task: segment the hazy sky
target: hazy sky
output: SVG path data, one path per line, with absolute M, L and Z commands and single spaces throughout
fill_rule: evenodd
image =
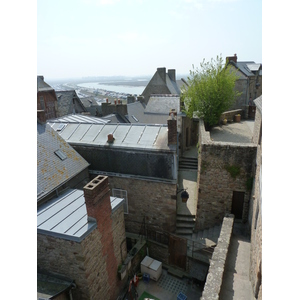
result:
M 236 53 L 239 61 L 251 60 L 262 64 L 262 0 L 123 0 L 37 0 L 37 75 L 44 75 L 45 79 L 81 77 L 90 76 L 102 76 L 123 75 L 128 76 L 153 75 L 158 67 L 165 67 L 169 69 L 176 69 L 176 74 L 188 74 L 193 65 L 198 66 L 203 59 L 209 60 L 221 54 L 224 59 Z

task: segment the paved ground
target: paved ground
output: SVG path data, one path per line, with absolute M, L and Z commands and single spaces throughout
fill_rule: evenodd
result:
M 202 294 L 202 288 L 196 283 L 188 281 L 186 278 L 180 279 L 168 274 L 166 270 L 163 270 L 162 274 L 160 278 L 157 282 L 152 280 L 147 283 L 140 281 L 137 286 L 138 296 L 140 297 L 145 290 L 152 295 L 162 300 L 177 300 L 177 295 L 181 292 L 185 294 L 188 300 L 199 300 Z
M 213 127 L 213 128 L 210 133 L 211 139 L 214 141 L 228 142 L 237 143 L 251 143 L 252 141 L 253 132 L 254 124 L 254 120 L 242 120 L 241 122 L 237 123 L 235 122 L 224 125 Z
M 189 195 L 189 200 L 185 203 L 183 203 L 179 193 L 177 196 L 177 213 L 185 215 L 196 215 L 197 203 L 198 198 L 197 189 L 197 170 L 179 170 L 178 173 L 178 180 L 179 190 L 186 189 Z M 188 150 L 184 152 L 184 156 L 187 157 L 198 158 L 198 150 L 196 146 L 192 146 Z
M 248 233 L 247 235 L 246 226 L 240 223 L 235 223 L 234 226 L 230 244 L 229 249 L 227 260 L 225 265 L 225 269 L 223 277 L 223 281 L 220 296 L 220 300 L 254 300 L 253 292 L 249 278 L 250 254 L 250 239 Z

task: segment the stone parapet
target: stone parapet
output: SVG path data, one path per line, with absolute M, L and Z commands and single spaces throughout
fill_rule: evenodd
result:
M 219 239 L 216 247 L 214 250 L 211 261 L 206 281 L 202 295 L 201 300 L 218 300 L 221 289 L 224 270 L 228 252 L 234 220 L 234 215 L 228 215 L 224 217 Z

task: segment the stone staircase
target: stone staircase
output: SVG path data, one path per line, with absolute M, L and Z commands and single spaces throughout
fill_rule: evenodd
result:
M 192 170 L 197 171 L 198 169 L 198 160 L 197 158 L 185 157 L 180 157 L 179 160 L 179 170 Z
M 182 236 L 186 238 L 192 238 L 194 228 L 195 224 L 195 215 L 191 215 L 177 214 L 176 223 L 176 234 Z
M 217 225 L 208 229 L 202 230 L 192 234 L 192 240 L 197 240 L 205 238 L 210 240 L 216 243 L 217 243 L 218 238 L 219 238 L 222 225 L 222 224 L 218 225 Z

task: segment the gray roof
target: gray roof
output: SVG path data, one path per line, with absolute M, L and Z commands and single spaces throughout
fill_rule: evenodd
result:
M 48 91 L 53 91 L 54 89 L 44 81 L 44 77 L 42 76 L 37 76 L 37 92 Z
M 79 98 L 75 90 L 68 90 L 64 91 L 55 91 L 57 98 L 58 107 L 57 108 L 59 117 L 60 116 L 62 116 L 67 115 L 74 112 L 77 113 L 85 112 L 86 110 L 83 104 Z M 75 103 L 74 105 L 73 103 L 73 98 Z
M 260 96 L 254 100 L 255 106 L 256 104 L 257 109 L 259 109 L 262 114 L 262 95 Z
M 48 299 L 51 297 L 56 296 L 65 291 L 72 288 L 73 282 L 74 281 L 70 279 L 60 275 L 54 275 L 49 273 L 44 270 L 40 270 L 38 266 L 37 279 L 37 299 Z
M 169 75 L 168 74 L 167 72 L 166 77 L 166 84 L 168 88 L 169 89 L 171 94 L 175 94 L 180 95 L 181 92 L 178 86 L 177 87 L 177 82 L 170 79 Z
M 172 146 L 168 146 L 168 129 L 167 125 L 148 124 L 150 125 L 142 124 L 66 124 L 64 128 L 58 134 L 68 143 L 75 145 L 85 145 L 106 147 L 115 148 L 122 148 L 139 150 L 143 149 L 151 151 L 162 151 L 160 150 L 170 151 L 174 150 Z M 113 134 L 114 140 L 112 144 L 107 142 L 109 134 Z M 58 129 L 61 123 L 52 123 L 51 125 L 54 130 Z
M 258 64 L 253 61 L 241 61 L 236 62 L 230 61 L 230 64 L 234 65 L 237 69 L 238 69 L 244 74 L 249 77 L 254 76 L 254 73 L 251 71 L 256 71 L 260 69 L 261 64 Z
M 55 123 L 80 123 L 99 124 L 105 124 L 111 122 L 111 121 L 106 119 L 92 116 L 80 114 L 69 114 L 71 115 L 67 115 L 54 119 L 48 120 L 48 123 L 52 124 Z
M 85 98 L 80 98 L 81 101 L 83 105 L 87 108 L 93 106 L 98 106 L 100 107 L 96 101 L 94 97 L 83 97 Z
M 55 198 L 40 206 L 37 211 L 37 232 L 40 233 L 75 241 L 80 241 L 86 237 L 97 225 L 96 220 L 92 218 L 88 218 L 83 190 L 69 189 L 57 198 Z M 114 197 L 110 197 L 112 211 L 115 211 L 118 207 L 124 203 L 124 199 Z
M 176 95 L 168 94 L 161 95 L 157 94 L 158 95 L 151 95 L 148 102 L 146 106 L 142 103 L 138 101 L 133 103 L 127 104 L 128 115 L 126 116 L 128 120 L 132 123 L 151 124 L 167 124 L 168 115 L 171 109 L 175 109 L 180 116 L 180 97 Z
M 151 95 L 149 99 L 148 103 L 145 109 L 145 114 L 152 114 L 169 115 L 169 113 L 171 109 L 175 109 L 179 114 L 180 110 L 180 97 L 176 95 L 168 94 L 164 95 Z M 165 120 L 164 123 L 167 123 L 167 117 L 164 117 Z
M 48 125 L 42 125 L 38 123 L 37 126 L 37 199 L 38 201 L 45 196 L 53 191 L 58 187 L 72 178 L 88 167 L 90 165 L 68 144 Z M 61 152 L 66 158 L 62 160 L 54 151 L 60 150 Z

